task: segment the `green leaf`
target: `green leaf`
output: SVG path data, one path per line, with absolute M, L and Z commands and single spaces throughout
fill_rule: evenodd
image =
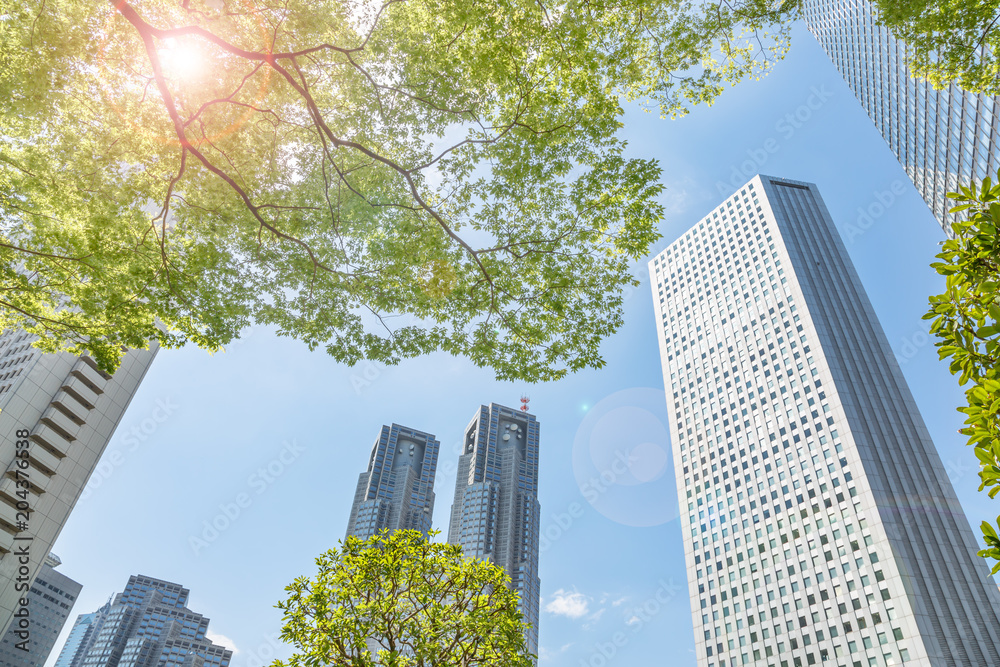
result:
M 266 326 L 351 366 L 365 359 L 387 364 L 438 351 L 462 356 L 504 378 L 541 383 L 604 364 L 600 344 L 623 324 L 623 297 L 635 284 L 629 263 L 648 255 L 664 216 L 662 170 L 657 161 L 627 157 L 621 131 L 624 100 L 657 107 L 664 116 L 681 116 L 697 103 L 711 103 L 727 86 L 765 74 L 784 53 L 801 3 L 739 3 L 722 7 L 659 0 L 612 4 L 414 0 L 386 3 L 379 11 L 359 0 L 254 0 L 252 11 L 209 0 L 115 2 L 25 0 L 5 3 L 0 15 L 0 85 L 4 105 L 0 120 L 0 285 L 9 306 L 0 312 L 0 329 L 21 328 L 38 337 L 37 349 L 90 354 L 105 371 L 115 369 L 124 348 L 194 344 L 211 351 L 223 349 L 252 326 Z M 180 72 L 176 48 L 204 54 L 201 72 Z M 719 43 L 728 45 L 725 59 L 716 59 Z
M 993 325 L 981 327 L 976 331 L 976 336 L 982 338 L 986 338 L 994 336 L 1000 331 L 1000 327 Z
M 952 210 L 957 213 L 965 212 L 969 218 L 952 223 L 957 239 L 947 241 L 932 268 L 947 278 L 945 292 L 929 297 L 930 310 L 923 317 L 932 320 L 931 333 L 935 338 L 941 360 L 950 359 L 949 369 L 956 374 L 960 385 L 971 384 L 966 392 L 966 404 L 957 409 L 967 417 L 960 432 L 968 438 L 980 466 L 980 491 L 986 491 L 991 500 L 1000 495 L 1000 369 L 1000 346 L 997 339 L 1000 332 L 1000 264 L 996 261 L 1000 251 L 997 224 L 1000 220 L 1000 191 L 990 178 L 981 183 L 961 187 L 962 195 L 952 198 L 969 202 Z M 996 528 L 988 522 L 983 522 L 981 528 L 984 540 L 990 548 L 978 553 L 985 558 L 1000 560 L 1000 540 Z M 987 204 L 984 210 L 976 202 Z M 993 573 L 1000 571 L 998 562 Z
M 366 540 L 350 537 L 338 548 L 329 550 L 316 559 L 317 572 L 314 577 L 300 577 L 285 588 L 289 596 L 276 605 L 283 613 L 282 639 L 294 646 L 294 654 L 286 661 L 275 661 L 271 667 L 308 667 L 325 664 L 334 667 L 379 667 L 425 665 L 468 665 L 472 667 L 532 667 L 535 658 L 527 652 L 525 637 L 527 629 L 519 610 L 519 598 L 504 569 L 488 561 L 463 557 L 460 546 L 430 542 L 418 531 L 400 530 L 391 533 L 384 531 Z
M 992 538 L 995 540 L 997 539 L 997 533 L 989 522 L 983 521 L 981 525 L 981 529 L 985 537 L 986 536 Z

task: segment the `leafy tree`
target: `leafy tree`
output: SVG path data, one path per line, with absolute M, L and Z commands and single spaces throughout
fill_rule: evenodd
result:
M 281 639 L 296 646 L 297 651 L 287 662 L 275 661 L 274 667 L 499 667 L 529 667 L 534 663 L 527 652 L 517 594 L 509 588 L 510 581 L 503 569 L 489 562 L 463 557 L 460 546 L 428 542 L 419 531 L 401 530 L 390 534 L 387 530 L 365 541 L 351 536 L 337 549 L 331 549 L 316 560 L 319 570 L 314 578 L 300 578 L 287 587 L 288 599 L 276 605 L 285 613 Z
M 960 385 L 970 385 L 966 392 L 967 405 L 958 409 L 968 417 L 960 432 L 968 437 L 980 465 L 981 492 L 985 488 L 992 499 L 1000 492 L 1000 233 L 1000 187 L 987 178 L 978 186 L 962 187 L 960 192 L 947 195 L 959 204 L 951 212 L 968 211 L 968 220 L 953 223 L 954 238 L 946 241 L 932 268 L 946 277 L 946 292 L 930 298 L 931 308 L 924 318 L 933 320 L 931 330 L 940 340 L 936 343 L 941 359 L 950 359 L 950 372 L 959 375 Z M 992 573 L 1000 572 L 1000 539 L 997 528 L 984 520 L 982 530 L 987 549 L 978 552 L 980 556 L 997 560 Z
M 875 0 L 877 21 L 888 28 L 894 35 L 907 43 L 910 68 L 916 76 L 929 80 L 935 88 L 942 89 L 953 83 L 966 90 L 994 95 L 1000 92 L 1000 0 L 949 0 L 945 2 L 930 0 Z
M 214 351 L 234 339 L 251 323 L 266 325 L 350 364 L 366 358 L 387 363 L 437 350 L 464 356 L 508 379 L 546 380 L 603 363 L 598 344 L 622 323 L 622 288 L 636 283 L 627 268 L 658 237 L 660 168 L 654 160 L 626 159 L 619 131 L 624 100 L 638 100 L 665 115 L 681 115 L 694 103 L 711 101 L 730 83 L 764 74 L 787 47 L 788 23 L 798 12 L 797 0 L 774 9 L 771 0 L 722 0 L 717 4 L 672 0 L 235 0 L 0 0 L 0 262 L 0 328 L 21 327 L 40 336 L 38 347 L 91 353 L 106 371 L 115 368 L 122 350 L 155 338 L 168 347 L 191 342 Z

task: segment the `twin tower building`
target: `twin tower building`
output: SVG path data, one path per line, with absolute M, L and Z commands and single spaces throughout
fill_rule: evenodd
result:
M 449 523 L 448 542 L 462 546 L 465 556 L 487 559 L 505 569 L 520 597 L 520 609 L 530 627 L 527 638 L 529 652 L 537 655 L 540 584 L 538 574 L 540 505 L 537 498 L 538 480 L 539 423 L 525 408 L 516 410 L 493 403 L 480 408 L 464 431 L 458 465 L 455 493 Z M 365 540 L 383 530 L 412 529 L 427 534 L 431 527 L 435 496 L 433 491 L 440 444 L 434 435 L 399 425 L 384 426 L 372 449 L 366 471 L 360 475 L 346 533 Z

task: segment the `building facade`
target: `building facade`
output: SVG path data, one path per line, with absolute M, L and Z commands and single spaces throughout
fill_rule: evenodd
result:
M 372 449 L 367 470 L 360 475 L 347 528 L 347 535 L 367 539 L 383 530 L 411 529 L 421 531 L 426 536 L 431 527 L 435 496 L 433 490 L 440 444 L 433 435 L 398 425 L 384 426 Z
M 450 517 L 448 542 L 462 546 L 464 555 L 488 559 L 505 569 L 520 597 L 520 606 L 525 622 L 531 625 L 527 640 L 530 653 L 537 655 L 540 590 L 538 571 L 540 518 L 538 490 L 539 424 L 534 415 L 495 404 L 481 407 L 466 429 L 464 437 L 464 452 L 459 459 L 455 494 Z
M 44 354 L 31 347 L 34 337 L 19 330 L 0 333 L 0 465 L 3 471 L 0 481 L 0 627 L 6 632 L 22 594 L 19 588 L 34 580 L 155 355 L 155 342 L 149 350 L 130 350 L 113 376 L 101 372 L 89 357 L 77 357 L 68 353 Z M 27 555 L 27 575 L 19 559 Z
M 92 646 L 103 624 L 111 605 L 111 600 L 96 611 L 88 614 L 82 614 L 78 616 L 56 661 L 55 667 L 82 667 L 83 661 Z
M 1000 595 L 977 551 L 975 539 L 889 345 L 828 212 L 815 185 L 758 175 L 650 262 L 685 547 L 698 664 L 703 667 L 833 665 L 838 667 L 1000 665 Z
M 231 651 L 206 639 L 209 619 L 187 608 L 189 590 L 177 584 L 141 575 L 130 576 L 124 591 L 116 595 L 110 603 L 94 614 L 89 622 L 78 618 L 73 631 L 83 628 L 75 645 L 72 634 L 60 655 L 57 664 L 77 667 L 228 667 L 232 657 Z
M 53 554 L 49 554 L 37 576 L 28 591 L 29 624 L 26 630 L 27 636 L 19 635 L 16 627 L 9 628 L 0 642 L 0 667 L 43 667 L 82 589 L 82 585 L 54 569 L 62 562 Z
M 891 36 L 886 28 L 876 24 L 871 3 L 866 0 L 805 0 L 804 17 L 809 29 L 832 60 L 947 233 L 955 216 L 946 212 L 955 204 L 946 203 L 946 194 L 987 176 L 995 177 L 1000 164 L 1000 102 L 992 96 L 968 93 L 953 85 L 937 92 L 927 82 L 914 80 L 907 65 L 905 44 Z

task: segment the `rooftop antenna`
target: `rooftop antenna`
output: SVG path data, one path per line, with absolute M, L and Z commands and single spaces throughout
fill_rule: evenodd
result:
M 528 411 L 530 398 L 528 396 L 522 395 L 520 401 L 522 405 L 520 409 L 523 413 Z

